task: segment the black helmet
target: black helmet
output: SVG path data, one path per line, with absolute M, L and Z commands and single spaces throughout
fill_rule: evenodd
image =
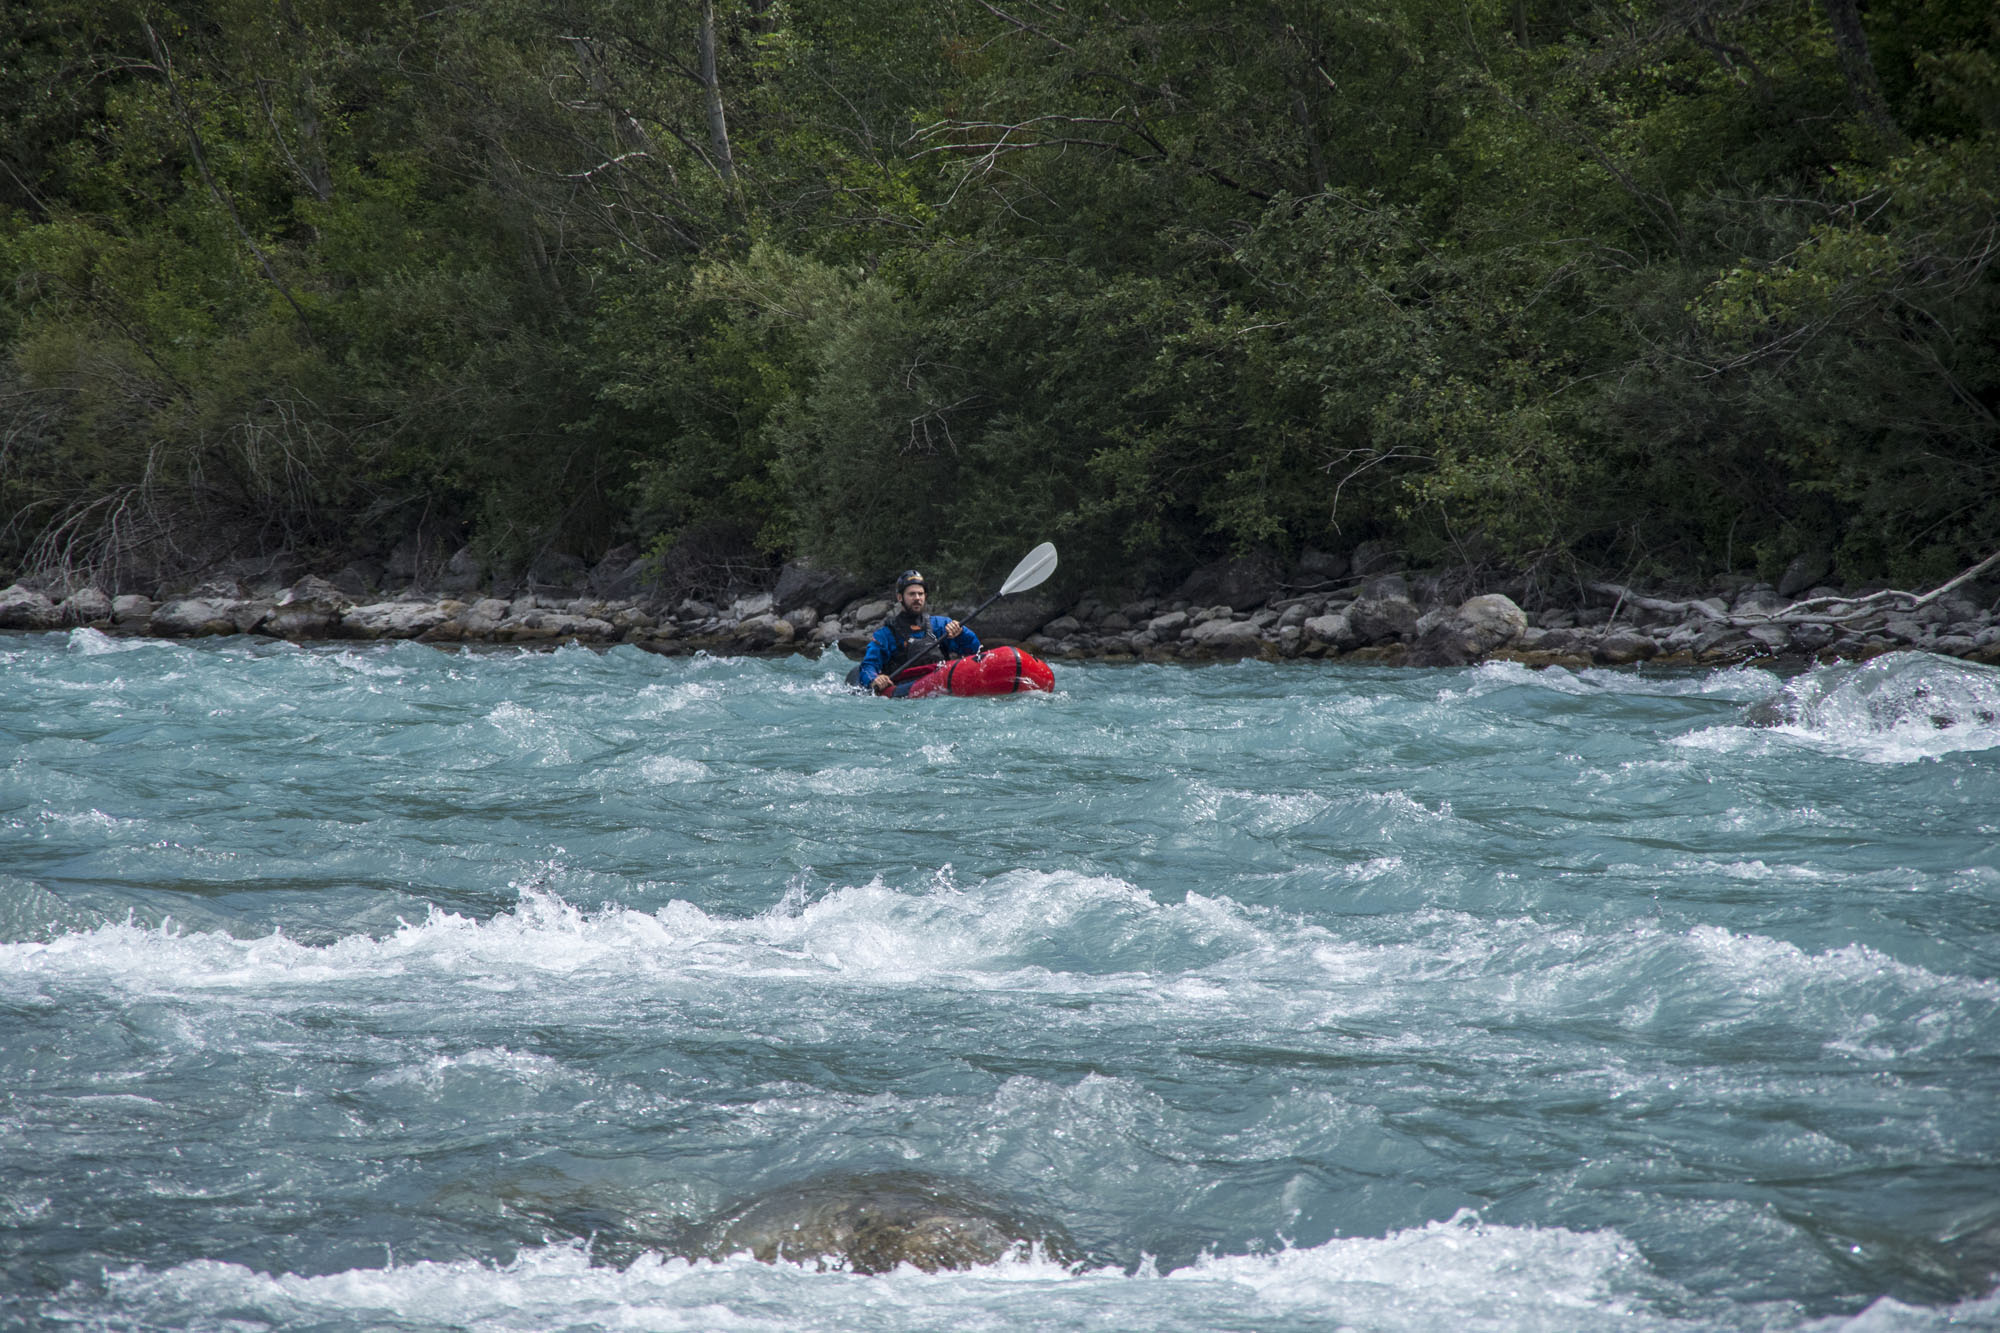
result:
M 926 581 L 922 573 L 915 569 L 910 569 L 903 572 L 899 577 L 896 583 L 895 590 L 898 597 L 910 586 L 926 586 Z

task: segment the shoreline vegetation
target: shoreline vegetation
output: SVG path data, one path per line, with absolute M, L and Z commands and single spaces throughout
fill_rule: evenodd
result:
M 913 563 L 949 588 L 993 587 L 999 560 L 1046 536 L 1062 545 L 1073 632 L 1044 637 L 1094 652 L 1224 651 L 1232 634 L 1283 651 L 1414 652 L 1407 620 L 1501 593 L 1529 614 L 1535 653 L 1715 653 L 1714 632 L 1781 650 L 1860 652 L 1908 620 L 1952 643 L 1992 627 L 1941 597 L 1741 622 L 1738 600 L 1938 588 L 2000 541 L 2000 31 L 1988 0 L 1866 7 L 1849 0 L 1525 0 L 1016 5 L 988 0 L 503 0 L 449 7 L 403 0 L 43 0 L 0 16 L 0 584 L 158 597 L 234 576 L 255 597 L 215 594 L 232 625 L 307 574 L 361 568 L 332 627 L 385 634 L 401 614 L 359 612 L 413 586 L 467 605 L 421 633 L 534 634 L 530 615 L 576 616 L 676 644 L 725 635 L 719 613 L 800 563 L 850 571 L 876 588 Z M 1182 585 L 1230 557 L 1269 563 L 1256 604 Z M 301 562 L 279 585 L 244 571 L 280 551 Z M 645 563 L 630 586 L 590 586 L 587 571 Z M 1350 560 L 1371 543 L 1400 552 L 1393 570 Z M 1358 568 L 1306 570 L 1326 550 Z M 522 589 L 560 605 L 512 610 Z
M 1803 566 L 1778 586 L 1743 579 L 1690 599 L 1650 596 L 1600 581 L 1581 605 L 1526 613 L 1505 590 L 1459 595 L 1468 573 L 1409 570 L 1380 548 L 1361 552 L 1363 573 L 1351 561 L 1314 552 L 1286 582 L 1269 582 L 1270 562 L 1235 558 L 1198 569 L 1170 594 L 1123 599 L 1088 594 L 1076 599 L 1026 594 L 994 604 L 979 626 L 988 645 L 1014 643 L 1050 660 L 1181 662 L 1303 658 L 1365 665 L 1443 667 L 1498 660 L 1532 666 L 1717 666 L 1769 659 L 1863 660 L 1892 651 L 1913 649 L 2000 665 L 2000 593 L 1978 578 L 2000 565 L 2000 551 L 1926 593 L 1881 589 L 1847 595 L 1824 585 L 1797 590 Z M 773 587 L 718 602 L 595 593 L 588 587 L 462 588 L 446 594 L 415 581 L 395 592 L 362 586 L 350 566 L 332 580 L 309 574 L 282 585 L 282 561 L 254 573 L 216 575 L 177 593 L 112 595 L 87 584 L 58 597 L 27 583 L 0 589 L 0 630 L 91 628 L 112 634 L 181 638 L 242 634 L 289 640 L 412 640 L 433 645 L 606 646 L 625 644 L 663 655 L 821 654 L 832 649 L 854 658 L 892 605 L 886 595 L 858 593 L 853 579 L 802 565 L 786 565 Z

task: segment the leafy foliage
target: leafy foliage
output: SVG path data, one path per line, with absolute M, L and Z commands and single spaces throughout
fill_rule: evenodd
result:
M 1677 575 L 1779 566 L 1801 550 L 1833 551 L 1848 578 L 1921 577 L 1985 552 L 2000 524 L 2000 381 L 1994 271 L 2000 198 L 2000 34 L 1988 7 L 1950 0 L 1854 29 L 1845 0 L 1613 5 L 1596 0 L 991 5 L 965 0 L 806 6 L 779 0 L 516 0 L 442 9 L 394 0 L 55 0 L 0 16 L 0 561 L 145 584 L 236 553 L 383 549 L 419 526 L 514 561 L 742 530 L 770 557 L 805 553 L 873 575 L 916 561 L 989 583 L 1032 541 L 1059 536 L 1068 568 L 1101 583 L 1163 581 L 1205 555 L 1395 540 L 1422 557 Z

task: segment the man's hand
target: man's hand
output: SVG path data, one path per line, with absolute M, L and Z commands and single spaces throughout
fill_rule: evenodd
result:
M 961 631 L 963 627 L 961 623 L 955 619 L 948 622 L 945 628 L 945 637 L 950 638 L 955 638 Z
M 878 673 L 871 682 L 871 688 L 879 694 L 887 694 L 893 687 L 893 679 L 885 673 Z

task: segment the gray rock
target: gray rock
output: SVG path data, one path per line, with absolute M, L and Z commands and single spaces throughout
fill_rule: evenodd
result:
M 894 604 L 890 599 L 873 599 L 849 606 L 841 615 L 841 619 L 850 625 L 861 627 L 871 627 L 882 621 L 888 614 Z
M 277 605 L 282 608 L 305 604 L 338 611 L 352 604 L 350 597 L 336 584 L 328 580 L 308 575 L 295 583 L 278 597 Z
M 1790 627 L 1791 646 L 1799 651 L 1815 652 L 1833 645 L 1839 633 L 1833 626 L 1822 623 L 1801 623 Z
M 1500 594 L 1488 594 L 1471 598 L 1423 632 L 1414 647 L 1408 665 L 1430 667 L 1467 665 L 1520 638 L 1528 627 L 1525 612 L 1509 598 Z
M 1227 604 L 1233 610 L 1249 610 L 1260 606 L 1270 599 L 1283 579 L 1285 571 L 1275 555 L 1268 552 L 1254 552 L 1200 567 L 1190 574 L 1174 595 L 1187 600 Z
M 1259 627 L 1252 622 L 1223 619 L 1212 619 L 1196 626 L 1187 633 L 1187 639 L 1201 648 L 1214 652 L 1256 652 L 1263 642 Z
M 805 558 L 786 563 L 780 570 L 773 594 L 775 608 L 784 611 L 807 606 L 822 615 L 834 612 L 865 591 L 859 581 L 841 571 L 822 567 Z
M 1409 601 L 1411 595 L 1410 582 L 1403 573 L 1394 571 L 1374 576 L 1366 581 L 1361 588 L 1361 597 L 1370 599 L 1401 598 Z
M 585 586 L 592 595 L 601 598 L 622 599 L 635 595 L 639 585 L 639 575 L 644 569 L 637 546 L 622 543 L 608 551 L 588 572 Z
M 154 611 L 148 622 L 149 632 L 164 637 L 192 637 L 238 633 L 236 613 L 242 602 L 232 600 L 189 598 L 166 602 Z
M 1401 569 L 1407 560 L 1405 554 L 1391 542 L 1384 540 L 1362 542 L 1354 548 L 1351 558 L 1351 574 L 1360 577 Z
M 1048 624 L 1061 608 L 1050 598 L 1037 590 L 999 599 L 983 612 L 975 623 L 975 629 L 982 639 L 1019 641 Z
M 1822 550 L 1801 554 L 1792 561 L 1777 583 L 1776 590 L 1779 597 L 1790 600 L 1797 597 L 1803 592 L 1824 580 L 1831 571 L 1832 563 L 1830 555 Z
M 302 641 L 332 637 L 339 620 L 340 610 L 322 603 L 303 601 L 289 605 L 277 605 L 271 608 L 253 628 L 259 633 L 290 641 Z
M 1294 586 L 1327 585 L 1338 581 L 1350 572 L 1351 562 L 1347 555 L 1309 548 L 1302 552 L 1294 563 L 1290 579 Z
M 365 597 L 371 594 L 382 576 L 382 568 L 371 561 L 356 561 L 345 566 L 334 574 L 328 582 L 337 589 L 351 598 Z
M 404 639 L 415 638 L 453 619 L 464 609 L 463 603 L 451 601 L 436 603 L 420 601 L 390 601 L 350 607 L 339 618 L 339 629 L 345 636 L 363 639 Z
M 794 626 L 788 621 L 771 614 L 768 610 L 743 620 L 736 627 L 735 638 L 756 648 L 770 648 L 790 644 L 797 633 Z
M 1052 639 L 1060 639 L 1077 633 L 1081 628 L 1080 622 L 1073 616 L 1065 615 L 1050 621 L 1038 629 L 1042 636 Z
M 966 1269 L 995 1262 L 1019 1248 L 1037 1247 L 1060 1263 L 1076 1263 L 1074 1247 L 1060 1228 L 1026 1219 L 998 1201 L 984 1197 L 969 1186 L 909 1172 L 827 1176 L 760 1195 L 724 1210 L 691 1237 L 693 1251 L 716 1258 L 746 1251 L 762 1262 L 786 1261 L 863 1274 L 887 1273 L 906 1263 L 924 1272 Z
M 1728 626 L 1718 626 L 1700 632 L 1691 646 L 1691 651 L 1699 657 L 1720 652 L 1728 652 L 1745 644 L 1741 631 Z
M 1753 585 L 1739 594 L 1732 606 L 1732 612 L 1738 616 L 1769 613 L 1782 609 L 1789 604 L 1789 599 L 1779 595 L 1776 590 L 1767 585 Z
M 0 629 L 22 629 L 43 630 L 57 628 L 61 620 L 57 605 L 41 591 L 16 584 L 0 591 Z
M 785 612 L 782 618 L 788 622 L 798 634 L 807 634 L 815 628 L 819 621 L 819 613 L 810 606 L 798 606 Z
M 498 641 L 526 643 L 548 643 L 574 639 L 594 642 L 609 641 L 618 637 L 618 633 L 610 623 L 597 618 L 548 609 L 535 608 L 507 619 L 493 635 Z
M 473 639 L 487 638 L 495 634 L 510 614 L 512 604 L 506 600 L 497 598 L 483 598 L 473 603 L 460 612 L 457 618 L 464 638 Z
M 101 590 L 94 587 L 85 587 L 70 594 L 57 609 L 62 624 L 74 626 L 99 625 L 109 623 L 113 617 L 112 600 Z
M 216 575 L 233 580 L 242 590 L 240 595 L 257 598 L 272 598 L 304 572 L 303 564 L 296 555 L 282 551 L 271 555 L 231 560 L 218 567 Z
M 426 566 L 435 564 L 439 557 L 430 549 L 435 543 L 424 541 L 421 533 L 413 532 L 404 535 L 392 549 L 385 562 L 384 571 L 387 578 L 405 584 L 418 579 Z
M 207 579 L 186 594 L 190 598 L 214 602 L 243 600 L 250 595 L 241 582 L 236 577 L 224 575 Z
M 292 641 L 300 641 L 333 637 L 338 631 L 341 615 L 352 603 L 346 594 L 332 582 L 313 576 L 305 576 L 284 591 L 268 614 L 254 628 L 267 635 Z
M 1346 613 L 1354 635 L 1364 645 L 1404 640 L 1414 634 L 1419 612 L 1407 598 L 1394 597 L 1378 598 L 1364 597 L 1356 601 Z
M 584 561 L 579 557 L 561 552 L 545 552 L 534 560 L 529 568 L 527 577 L 531 590 L 537 592 L 573 592 L 583 588 L 588 578 L 588 571 Z
M 1178 637 L 1189 623 L 1189 614 L 1184 611 L 1171 611 L 1153 618 L 1147 622 L 1146 629 L 1159 638 Z
M 142 626 L 149 620 L 157 605 L 151 598 L 137 594 L 125 594 L 112 599 L 113 624 L 120 629 Z
M 441 591 L 453 594 L 461 594 L 473 591 L 480 587 L 483 579 L 483 571 L 480 563 L 470 547 L 462 547 L 448 559 L 439 573 L 436 583 Z
M 1947 634 L 1938 636 L 1931 645 L 1932 651 L 1949 656 L 1968 656 L 1981 646 L 1973 636 L 1965 635 Z
M 1301 627 L 1309 642 L 1323 643 L 1344 649 L 1355 645 L 1359 640 L 1353 632 L 1348 616 L 1343 613 L 1309 618 L 1303 622 Z
M 1747 632 L 1746 637 L 1773 653 L 1783 652 L 1790 647 L 1792 640 L 1792 630 L 1786 625 L 1771 624 L 1752 627 Z
M 1598 662 L 1611 665 L 1620 665 L 1648 659 L 1658 654 L 1660 645 L 1649 636 L 1629 630 L 1615 630 L 1603 635 L 1596 643 L 1593 654 Z
M 1890 618 L 1883 628 L 1888 635 L 1905 643 L 1914 644 L 1922 642 L 1927 632 L 1927 626 L 1917 620 L 1904 616 Z
M 1308 609 L 1304 603 L 1295 603 L 1285 608 L 1278 616 L 1276 623 L 1279 629 L 1301 627 L 1309 616 Z

